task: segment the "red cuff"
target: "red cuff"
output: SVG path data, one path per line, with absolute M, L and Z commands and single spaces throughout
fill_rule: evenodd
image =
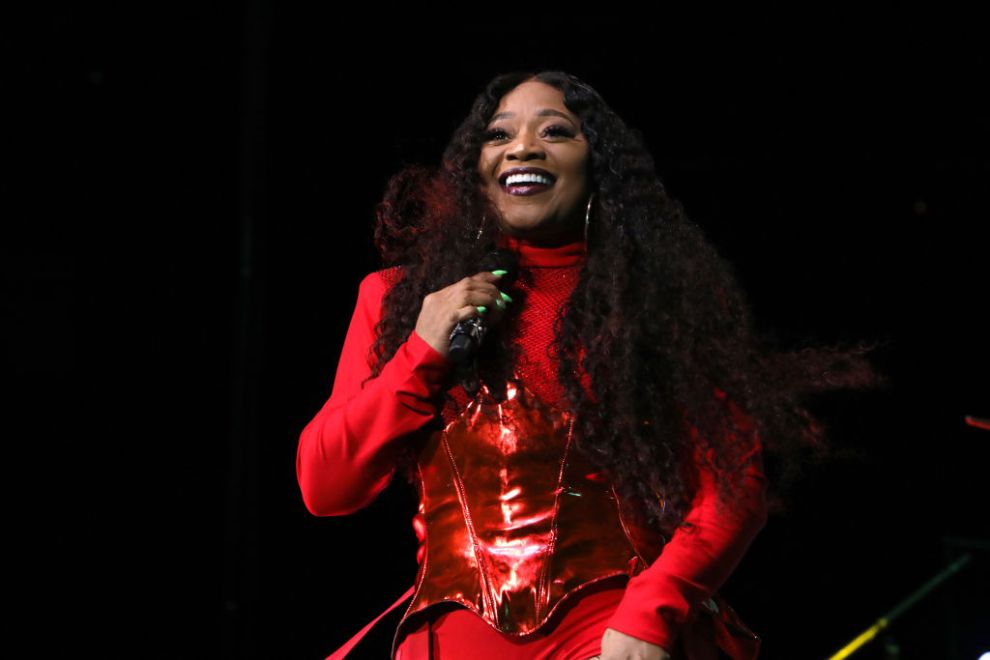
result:
M 623 598 L 607 623 L 607 627 L 656 645 L 671 653 L 681 628 L 685 622 L 690 606 L 679 590 L 673 589 L 665 590 L 648 576 L 640 574 L 629 581 Z M 657 607 L 649 605 L 658 602 L 664 605 Z M 658 591 L 667 591 L 659 596 Z
M 433 368 L 444 369 L 449 367 L 449 359 L 444 355 L 437 351 L 423 339 L 413 330 L 408 337 L 407 344 L 412 357 L 417 361 Z
M 396 353 L 383 369 L 381 376 L 389 381 L 399 396 L 407 395 L 418 399 L 433 401 L 443 393 L 446 379 L 450 366 L 448 358 L 437 351 L 413 331 L 408 338 L 399 348 Z

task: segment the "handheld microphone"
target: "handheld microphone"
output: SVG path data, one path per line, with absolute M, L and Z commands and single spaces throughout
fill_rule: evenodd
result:
M 448 357 L 456 365 L 462 365 L 471 360 L 482 343 L 487 333 L 487 324 L 480 315 L 457 323 L 451 332 Z M 506 287 L 514 282 L 518 272 L 518 262 L 515 254 L 509 250 L 499 249 L 487 254 L 481 261 L 479 265 L 479 271 L 505 270 L 506 274 L 501 277 L 497 283 L 500 288 Z

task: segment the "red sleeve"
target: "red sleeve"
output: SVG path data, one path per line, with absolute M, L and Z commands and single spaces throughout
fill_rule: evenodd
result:
M 691 609 L 711 597 L 730 575 L 767 519 L 766 480 L 762 467 L 760 442 L 749 431 L 749 421 L 734 404 L 730 403 L 741 437 L 749 438 L 752 444 L 753 459 L 745 470 L 743 488 L 737 502 L 721 502 L 716 489 L 716 476 L 710 469 L 698 467 L 698 491 L 682 526 L 677 529 L 657 559 L 644 571 L 629 580 L 624 597 L 606 627 L 658 645 L 670 653 L 681 628 L 688 620 Z
M 439 353 L 413 331 L 376 378 L 365 382 L 371 372 L 370 349 L 374 341 L 374 327 L 379 319 L 386 286 L 380 273 L 371 273 L 361 282 L 357 303 L 343 346 L 331 395 L 322 408 L 301 432 L 297 452 L 297 477 L 305 506 L 312 514 L 320 516 L 346 515 L 369 505 L 391 481 L 395 471 L 395 459 L 403 437 L 430 422 L 441 408 L 444 377 L 448 368 L 447 358 Z

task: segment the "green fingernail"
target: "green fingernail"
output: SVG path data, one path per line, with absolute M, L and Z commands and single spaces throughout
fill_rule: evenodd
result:
M 502 299 L 507 302 L 513 302 L 512 298 L 509 295 L 504 292 L 500 292 L 501 296 Z
M 496 305 L 499 310 L 505 309 L 506 305 L 505 301 L 500 298 L 496 298 Z
M 508 271 L 500 269 L 498 270 L 491 271 L 492 274 L 496 276 L 501 277 L 507 274 Z
M 479 314 L 485 314 L 487 310 L 487 307 L 483 306 L 477 306 L 476 308 Z

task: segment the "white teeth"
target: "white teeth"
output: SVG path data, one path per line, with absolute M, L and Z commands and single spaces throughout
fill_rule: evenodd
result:
M 521 174 L 514 174 L 507 177 L 505 184 L 507 186 L 524 183 L 539 183 L 550 187 L 554 181 L 552 179 L 544 175 L 533 173 L 523 173 Z

